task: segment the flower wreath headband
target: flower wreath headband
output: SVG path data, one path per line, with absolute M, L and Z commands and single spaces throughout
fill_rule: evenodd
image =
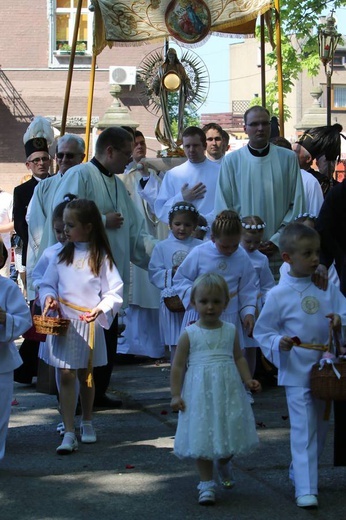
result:
M 266 223 L 260 224 L 247 224 L 244 222 L 242 222 L 242 227 L 247 230 L 262 230 L 266 227 Z
M 197 225 L 196 230 L 199 230 L 207 232 L 211 229 L 210 228 L 209 226 L 198 226 Z
M 308 213 L 306 212 L 307 213 L 302 213 L 298 214 L 298 216 L 293 220 L 296 220 L 300 218 L 308 218 L 312 220 L 316 220 L 317 218 L 317 216 L 313 214 Z
M 171 214 L 178 211 L 190 211 L 199 215 L 199 213 L 195 207 L 191 205 L 192 206 L 186 205 L 175 205 L 169 210 L 169 214 Z

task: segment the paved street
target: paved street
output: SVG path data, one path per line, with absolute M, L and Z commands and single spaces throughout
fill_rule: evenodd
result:
M 332 467 L 332 430 L 321 462 L 320 479 L 319 511 L 305 511 L 297 508 L 293 499 L 293 489 L 287 477 L 290 458 L 287 410 L 282 389 L 268 387 L 255 398 L 254 411 L 261 443 L 260 447 L 253 455 L 235 459 L 236 485 L 232 491 L 218 490 L 216 506 L 207 508 L 198 505 L 196 487 L 198 479 L 193 463 L 179 460 L 171 453 L 177 417 L 169 408 L 169 365 L 152 363 L 138 357 L 138 362 L 118 365 L 113 372 L 111 390 L 112 394 L 123 399 L 124 405 L 121 410 L 105 410 L 95 412 L 94 422 L 98 435 L 98 443 L 91 445 L 79 444 L 79 450 L 69 456 L 56 456 L 55 449 L 59 443 L 59 437 L 55 430 L 60 419 L 55 396 L 37 393 L 34 386 L 15 385 L 15 396 L 18 404 L 13 407 L 5 459 L 0 464 L 0 520 L 99 520 L 124 520 L 138 518 L 149 520 L 189 519 L 278 520 L 318 518 L 322 520 L 344 520 L 346 499 L 345 493 L 346 477 L 345 469 Z

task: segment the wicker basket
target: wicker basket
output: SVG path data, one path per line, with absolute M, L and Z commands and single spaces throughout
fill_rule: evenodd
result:
M 185 308 L 179 296 L 177 295 L 173 295 L 175 296 L 164 297 L 163 299 L 166 306 L 171 312 L 185 312 Z
M 320 370 L 320 364 L 315 364 L 312 368 L 310 377 L 311 389 L 313 395 L 316 398 L 328 401 L 330 400 L 341 401 L 346 401 L 346 360 L 342 359 L 338 359 L 334 362 L 334 366 L 341 376 L 339 380 L 334 371 L 331 363 L 325 364 Z
M 59 317 L 51 317 L 44 315 L 34 315 L 33 320 L 35 327 L 36 331 L 43 334 L 55 335 L 59 335 L 63 336 L 66 335 L 68 327 L 70 323 L 70 320 Z

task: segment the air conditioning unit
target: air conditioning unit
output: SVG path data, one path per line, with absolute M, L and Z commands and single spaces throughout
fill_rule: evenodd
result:
M 136 85 L 136 67 L 132 66 L 110 66 L 109 69 L 110 77 L 109 82 L 110 84 L 129 85 Z

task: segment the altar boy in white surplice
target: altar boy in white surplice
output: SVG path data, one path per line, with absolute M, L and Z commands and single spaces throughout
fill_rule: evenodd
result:
M 318 232 L 300 223 L 294 223 L 287 226 L 282 232 L 280 238 L 280 248 L 282 259 L 290 265 L 290 272 L 282 277 L 278 285 L 269 291 L 266 301 L 255 326 L 254 335 L 264 354 L 278 369 L 278 384 L 285 387 L 291 427 L 290 436 L 292 461 L 289 472 L 289 476 L 295 486 L 295 496 L 298 507 L 310 508 L 318 506 L 318 459 L 323 449 L 328 427 L 328 421 L 324 420 L 325 402 L 313 397 L 310 387 L 310 372 L 313 365 L 329 355 L 326 351 L 330 329 L 338 333 L 346 322 L 346 299 L 334 284 L 329 284 L 326 291 L 316 288 L 311 278 L 319 263 L 320 241 Z

